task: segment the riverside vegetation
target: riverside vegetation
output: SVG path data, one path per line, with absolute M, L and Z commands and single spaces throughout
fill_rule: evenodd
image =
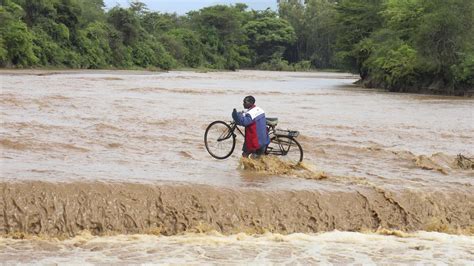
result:
M 117 6 L 105 11 L 103 0 L 0 0 L 0 66 L 10 68 L 42 67 L 81 68 L 87 69 L 110 68 L 129 69 L 133 68 L 172 69 L 185 67 L 234 70 L 241 68 L 252 68 L 270 70 L 338 69 L 360 73 L 360 83 L 368 87 L 380 87 L 391 91 L 412 92 L 426 92 L 453 95 L 472 94 L 474 86 L 474 0 L 279 0 L 278 13 L 269 9 L 262 11 L 249 10 L 245 4 L 225 5 L 215 5 L 181 15 L 150 11 L 143 2 L 133 0 L 128 8 Z

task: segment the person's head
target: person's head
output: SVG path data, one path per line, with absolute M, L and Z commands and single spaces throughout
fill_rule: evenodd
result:
M 252 107 L 255 103 L 255 98 L 252 96 L 246 96 L 243 101 L 243 105 L 245 109 L 248 109 Z

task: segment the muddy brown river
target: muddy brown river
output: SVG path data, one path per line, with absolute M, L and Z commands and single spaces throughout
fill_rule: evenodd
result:
M 463 264 L 474 261 L 474 100 L 470 98 L 406 94 L 363 89 L 352 84 L 358 78 L 350 74 L 248 71 L 199 73 L 191 72 L 97 71 L 4 71 L 0 72 L 1 92 L 0 104 L 1 190 L 0 210 L 0 261 L 8 262 L 163 263 L 321 263 L 368 263 L 413 262 Z M 205 149 L 202 137 L 208 124 L 216 120 L 230 121 L 232 108 L 242 109 L 242 98 L 252 94 L 269 117 L 279 117 L 278 128 L 299 130 L 298 139 L 304 150 L 304 164 L 293 169 L 277 158 L 265 158 L 261 161 L 241 161 L 240 154 L 243 138 L 238 135 L 236 151 L 226 160 L 214 160 Z

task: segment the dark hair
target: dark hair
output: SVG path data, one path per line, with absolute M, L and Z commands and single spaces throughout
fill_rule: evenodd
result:
M 244 102 L 252 104 L 255 104 L 255 99 L 254 97 L 249 95 L 250 96 L 246 96 L 244 99 Z

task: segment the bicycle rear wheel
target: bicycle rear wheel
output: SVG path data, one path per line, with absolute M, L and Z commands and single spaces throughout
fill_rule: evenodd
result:
M 204 137 L 204 141 L 206 149 L 211 156 L 217 159 L 225 159 L 229 157 L 233 152 L 235 147 L 236 141 L 236 137 L 233 132 L 231 127 L 226 123 L 222 121 L 214 121 L 207 127 L 205 133 Z
M 276 136 L 271 139 L 270 143 L 267 147 L 266 152 L 267 155 L 273 155 L 280 156 L 283 161 L 293 164 L 297 164 L 303 161 L 303 150 L 300 144 L 296 140 L 296 139 L 285 136 Z

